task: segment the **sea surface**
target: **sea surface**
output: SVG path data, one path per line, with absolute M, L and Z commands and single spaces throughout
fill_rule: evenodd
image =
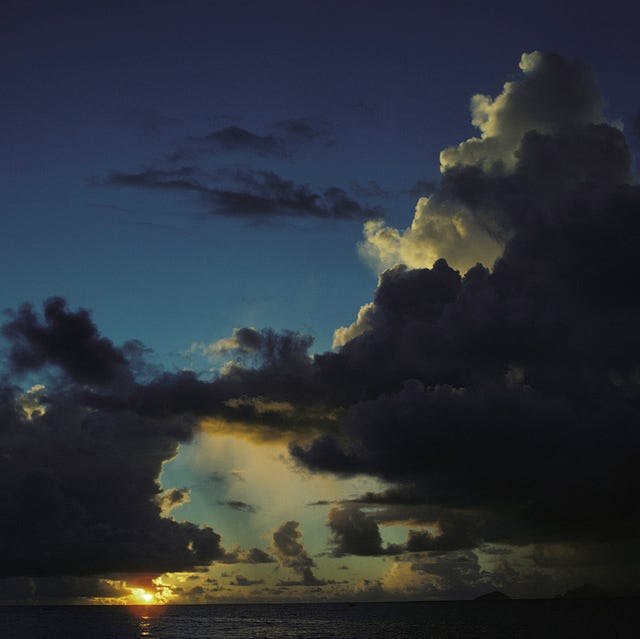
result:
M 264 605 L 216 605 L 144 607 L 38 606 L 0 606 L 0 639 L 459 639 L 574 638 L 623 639 L 640 637 L 640 600 L 616 599 L 612 600 L 545 600 L 394 603 Z

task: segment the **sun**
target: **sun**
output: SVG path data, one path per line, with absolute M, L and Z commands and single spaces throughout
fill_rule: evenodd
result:
M 151 593 L 141 588 L 132 588 L 132 594 L 136 601 L 146 604 L 150 604 L 157 603 L 155 596 Z

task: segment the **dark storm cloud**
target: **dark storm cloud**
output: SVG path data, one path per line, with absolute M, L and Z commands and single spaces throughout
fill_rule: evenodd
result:
M 396 554 L 402 550 L 399 546 L 392 544 L 383 549 L 381 536 L 376 521 L 357 505 L 352 503 L 346 503 L 329 511 L 327 524 L 332 532 L 331 542 L 336 556 L 347 554 L 370 556 Z
M 232 338 L 221 340 L 213 346 L 213 350 L 222 355 L 232 355 L 243 358 L 248 357 L 256 357 L 262 366 L 305 366 L 308 362 L 308 350 L 314 341 L 310 335 L 304 335 L 291 331 L 277 332 L 269 328 L 260 330 L 245 327 L 234 330 Z
M 237 546 L 216 560 L 223 564 L 236 564 L 240 563 L 245 564 L 257 564 L 274 563 L 277 561 L 273 557 L 266 552 L 258 548 L 252 548 L 248 550 L 245 550 Z
M 0 396 L 0 448 L 4 460 L 0 470 L 0 497 L 4 506 L 4 523 L 0 532 L 0 545 L 13 549 L 0 559 L 0 576 L 97 575 L 120 573 L 158 574 L 169 570 L 184 570 L 206 565 L 225 554 L 218 535 L 210 528 L 161 517 L 163 502 L 181 503 L 186 498 L 182 490 L 162 494 L 157 480 L 164 461 L 174 458 L 179 444 L 190 440 L 196 423 L 187 417 L 147 418 L 127 409 L 121 399 L 135 387 L 134 370 L 129 366 L 127 348 L 119 349 L 100 335 L 85 309 L 70 311 L 60 297 L 45 302 L 43 319 L 29 306 L 24 306 L 3 326 L 3 334 L 9 341 L 10 364 L 24 373 L 55 365 L 64 378 L 47 377 L 49 387 L 36 394 L 5 386 Z M 108 412 L 86 404 L 85 399 L 95 393 L 95 387 L 110 401 Z
M 4 545 L 13 549 L 0 563 L 0 575 L 99 574 L 118 572 L 160 573 L 169 570 L 182 570 L 208 564 L 223 553 L 219 537 L 212 529 L 162 518 L 160 506 L 155 499 L 159 492 L 157 480 L 163 462 L 176 455 L 178 443 L 189 438 L 189 429 L 172 424 L 152 422 L 127 413 L 107 414 L 88 410 L 74 402 L 49 395 L 46 413 L 29 421 L 15 411 L 14 419 L 4 423 L 1 438 L 4 461 L 1 474 L 5 521 L 0 535 Z
M 75 382 L 105 385 L 132 381 L 128 356 L 135 357 L 140 348 L 137 343 L 131 342 L 121 348 L 116 348 L 109 339 L 100 336 L 86 309 L 80 309 L 75 312 L 68 310 L 65 299 L 54 297 L 45 301 L 42 321 L 31 305 L 25 304 L 15 313 L 10 313 L 11 320 L 3 325 L 2 334 L 10 340 L 9 360 L 13 369 L 17 374 L 35 371 L 52 364 L 59 367 Z
M 296 585 L 309 586 L 320 586 L 326 583 L 315 576 L 312 569 L 316 566 L 313 559 L 309 557 L 301 542 L 302 534 L 297 521 L 286 521 L 278 529 L 273 532 L 273 552 L 281 566 L 291 570 L 301 578 L 297 581 L 281 581 L 279 585 L 288 586 Z
M 467 512 L 434 505 L 426 494 L 412 484 L 387 489 L 379 493 L 369 492 L 349 502 L 352 505 L 369 507 L 371 511 L 369 516 L 377 525 L 404 525 L 410 527 L 406 544 L 394 549 L 396 554 L 404 552 L 418 552 L 431 551 L 438 552 L 479 547 L 485 533 L 483 516 L 477 511 Z M 417 526 L 423 527 L 418 529 L 412 529 Z
M 247 552 L 245 559 L 246 563 L 271 563 L 275 562 L 275 559 L 265 552 L 257 548 L 254 548 Z
M 361 504 L 370 504 L 391 503 L 387 497 L 384 502 L 376 501 L 370 493 L 364 500 L 349 501 L 335 507 L 329 512 L 327 525 L 332 531 L 331 543 L 336 557 L 346 554 L 372 556 L 379 555 L 395 555 L 427 551 L 442 552 L 478 547 L 482 539 L 481 531 L 483 524 L 477 520 L 476 515 L 425 504 L 424 495 L 418 508 L 416 502 L 404 503 L 400 506 L 394 505 L 385 505 L 369 512 L 364 511 Z M 426 528 L 409 531 L 406 544 L 388 544 L 384 548 L 378 524 L 397 524 L 414 525 L 418 524 L 435 526 L 437 530 Z
M 10 578 L 0 579 L 0 599 L 4 603 L 9 602 L 21 604 L 44 604 L 67 603 L 74 600 L 79 601 L 97 598 L 116 598 L 129 595 L 131 591 L 124 587 L 118 582 L 89 577 L 12 577 Z
M 492 580 L 494 576 L 483 572 L 476 555 L 471 552 L 458 552 L 447 556 L 424 556 L 410 562 L 410 570 L 425 578 L 423 583 L 415 588 L 427 597 L 440 597 L 448 599 L 470 599 L 478 596 L 483 593 L 498 589 Z
M 128 409 L 147 417 L 179 418 L 184 415 L 199 417 L 215 416 L 239 422 L 257 424 L 265 433 L 264 424 L 269 424 L 274 431 L 304 430 L 312 425 L 329 425 L 331 418 L 327 417 L 324 402 L 316 396 L 316 390 L 310 375 L 310 361 L 308 350 L 313 340 L 308 336 L 289 331 L 279 333 L 270 329 L 257 330 L 252 328 L 236 329 L 230 338 L 219 341 L 209 347 L 212 352 L 221 356 L 232 356 L 234 360 L 219 377 L 212 382 L 203 381 L 193 372 L 187 371 L 174 374 L 164 373 L 146 384 L 133 386 L 127 395 L 86 394 L 86 402 L 106 410 Z M 295 397 L 296 407 L 287 401 Z
M 319 192 L 306 185 L 300 185 L 271 171 L 238 170 L 224 173 L 237 187 L 228 186 L 224 187 L 214 186 L 193 167 L 183 167 L 172 170 L 149 169 L 138 173 L 111 173 L 104 183 L 113 186 L 133 187 L 182 192 L 193 192 L 207 208 L 210 215 L 264 219 L 280 216 L 301 217 L 311 217 L 325 219 L 365 219 L 381 216 L 382 212 L 379 208 L 367 206 L 348 196 L 342 188 L 332 186 Z
M 427 503 L 427 497 L 423 494 L 411 487 L 403 486 L 389 488 L 377 493 L 369 491 L 353 500 L 355 503 L 381 505 L 419 505 Z
M 437 520 L 438 526 L 438 532 L 434 533 L 426 529 L 422 530 L 409 530 L 406 548 L 408 552 L 435 551 L 450 551 L 478 547 L 480 539 L 476 532 L 476 527 L 472 518 L 468 515 L 446 512 Z
M 344 474 L 367 473 L 406 486 L 443 510 L 437 520 L 441 533 L 412 532 L 410 546 L 430 550 L 471 547 L 483 541 L 522 543 L 538 539 L 575 540 L 629 539 L 637 535 L 639 504 L 633 487 L 637 482 L 640 439 L 634 426 L 640 399 L 637 383 L 640 307 L 632 284 L 640 277 L 636 246 L 640 231 L 640 189 L 631 183 L 631 155 L 621 132 L 603 122 L 599 113 L 601 100 L 585 67 L 553 55 L 539 58 L 527 79 L 506 88 L 499 109 L 487 110 L 487 132 L 492 134 L 449 151 L 441 184 L 432 197 L 436 203 L 464 207 L 505 242 L 504 253 L 492 271 L 478 265 L 462 276 L 441 260 L 430 269 L 394 268 L 382 274 L 373 304 L 362 312 L 339 353 L 316 356 L 313 365 L 316 378 L 332 377 L 336 401 L 351 406 L 341 424 L 341 436 L 322 436 L 310 446 L 292 445 L 291 452 L 309 469 Z M 458 511 L 477 517 L 474 524 L 451 515 Z

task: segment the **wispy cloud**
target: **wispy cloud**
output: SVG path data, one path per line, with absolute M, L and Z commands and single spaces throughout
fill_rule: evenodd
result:
M 333 186 L 317 191 L 308 186 L 284 178 L 272 171 L 255 171 L 246 169 L 220 172 L 219 176 L 226 176 L 231 183 L 221 187 L 208 176 L 190 165 L 169 170 L 149 169 L 135 173 L 114 172 L 101 182 L 109 186 L 139 188 L 180 192 L 191 192 L 198 195 L 200 204 L 205 204 L 209 215 L 258 219 L 282 217 L 308 217 L 339 220 L 381 218 L 383 211 L 378 207 L 371 207 L 351 197 L 341 187 Z

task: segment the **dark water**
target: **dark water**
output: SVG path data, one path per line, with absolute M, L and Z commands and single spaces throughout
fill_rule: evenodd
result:
M 144 607 L 120 607 L 14 606 L 0 607 L 0 639 L 416 639 L 439 639 L 596 638 L 601 639 L 640 638 L 640 600 L 617 599 L 605 601 L 567 601 L 563 600 L 399 603 L 287 605 L 223 605 Z

